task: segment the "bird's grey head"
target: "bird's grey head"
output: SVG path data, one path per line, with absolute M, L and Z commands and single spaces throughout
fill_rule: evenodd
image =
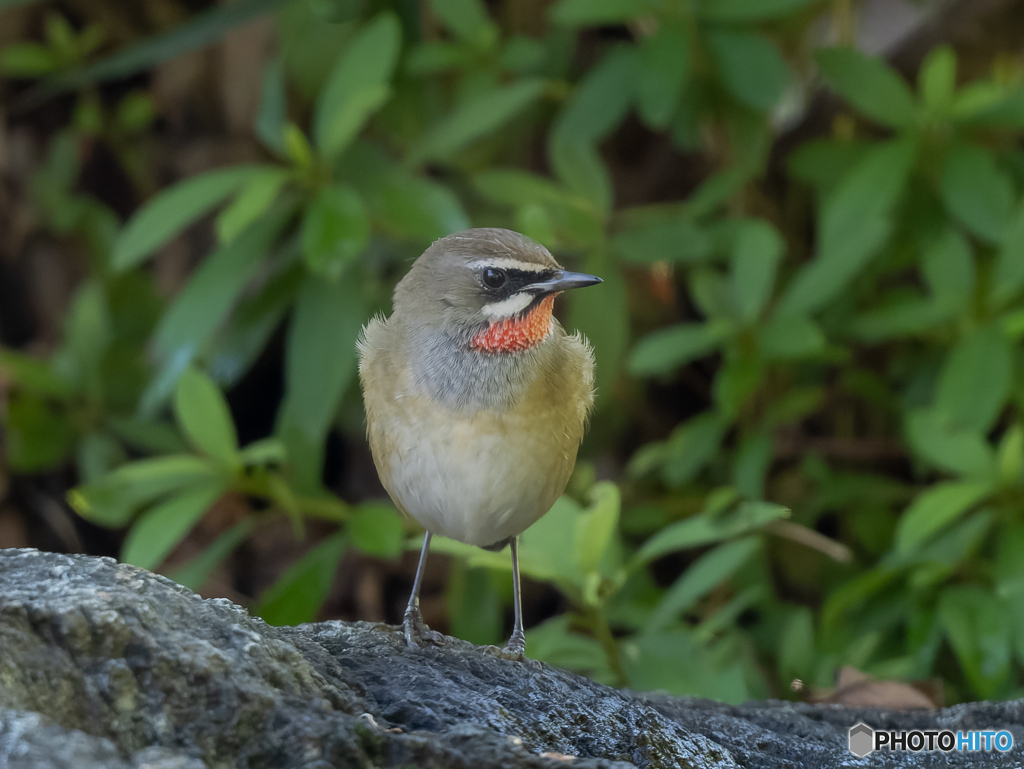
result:
M 601 282 L 599 278 L 564 271 L 546 248 L 527 237 L 509 230 L 496 228 L 481 228 L 462 231 L 436 241 L 417 260 L 395 290 L 394 307 L 407 321 L 428 329 L 445 331 L 454 335 L 469 336 L 492 324 L 523 316 L 546 297 L 563 290 Z

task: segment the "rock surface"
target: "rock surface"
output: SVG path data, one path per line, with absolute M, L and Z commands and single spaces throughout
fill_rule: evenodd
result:
M 396 629 L 378 624 L 329 622 L 290 628 L 272 628 L 226 600 L 204 600 L 163 577 L 105 559 L 8 549 L 0 552 L 0 766 L 9 768 L 142 769 L 200 769 L 204 767 L 467 767 L 554 767 L 571 765 L 544 753 L 576 756 L 572 767 L 723 767 L 956 766 L 1020 766 L 1024 761 L 1020 746 L 1006 754 L 876 753 L 860 760 L 847 751 L 846 730 L 860 719 L 878 728 L 1006 729 L 1024 746 L 1024 702 L 978 703 L 931 713 L 895 713 L 773 702 L 728 706 L 702 700 L 646 696 L 617 691 L 542 664 L 505 661 L 455 639 L 443 648 L 407 649 Z

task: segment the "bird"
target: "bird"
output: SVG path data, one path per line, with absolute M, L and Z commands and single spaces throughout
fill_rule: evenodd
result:
M 567 334 L 553 314 L 554 297 L 565 291 L 600 284 L 600 277 L 564 270 L 545 247 L 517 232 L 498 228 L 474 228 L 435 240 L 417 259 L 395 288 L 391 317 L 375 316 L 363 329 L 358 341 L 359 369 L 371 455 L 383 486 L 398 509 L 424 527 L 425 533 L 410 598 L 402 621 L 406 644 L 443 643 L 443 637 L 425 626 L 419 607 L 419 595 L 432 536 L 439 535 L 496 552 L 509 545 L 512 559 L 514 628 L 503 654 L 523 660 L 526 647 L 520 592 L 518 536 L 550 509 L 568 484 L 594 403 L 594 354 L 581 333 Z

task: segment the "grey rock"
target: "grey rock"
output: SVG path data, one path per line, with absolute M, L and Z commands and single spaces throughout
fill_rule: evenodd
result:
M 698 699 L 662 697 L 618 691 L 543 664 L 508 661 L 454 638 L 442 648 L 407 649 L 397 628 L 366 623 L 327 622 L 291 628 L 272 628 L 226 600 L 204 600 L 166 578 L 106 559 L 7 549 L 0 552 L 0 766 L 14 768 L 137 769 L 391 767 L 553 767 L 570 765 L 542 754 L 576 755 L 570 766 L 586 769 L 636 766 L 705 768 L 961 766 L 977 764 L 979 754 L 877 752 L 859 759 L 847 750 L 846 729 L 861 720 L 876 728 L 923 729 L 1005 728 L 1024 744 L 1024 702 L 976 703 L 934 712 L 901 713 L 770 702 L 730 706 Z M 983 755 L 986 766 L 1021 766 L 1021 750 Z

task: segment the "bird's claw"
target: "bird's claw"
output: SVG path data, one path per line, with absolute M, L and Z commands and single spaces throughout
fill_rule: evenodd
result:
M 492 645 L 487 645 L 479 648 L 485 653 L 498 658 L 512 661 L 527 662 L 525 655 L 525 638 L 513 636 L 506 647 L 502 648 Z
M 444 635 L 428 628 L 418 610 L 406 612 L 403 622 L 403 627 L 406 644 L 410 647 L 419 647 L 425 642 L 440 646 L 444 644 L 445 640 Z
M 526 640 L 524 635 L 520 632 L 514 632 L 503 652 L 503 654 L 506 658 L 521 661 L 525 661 Z

